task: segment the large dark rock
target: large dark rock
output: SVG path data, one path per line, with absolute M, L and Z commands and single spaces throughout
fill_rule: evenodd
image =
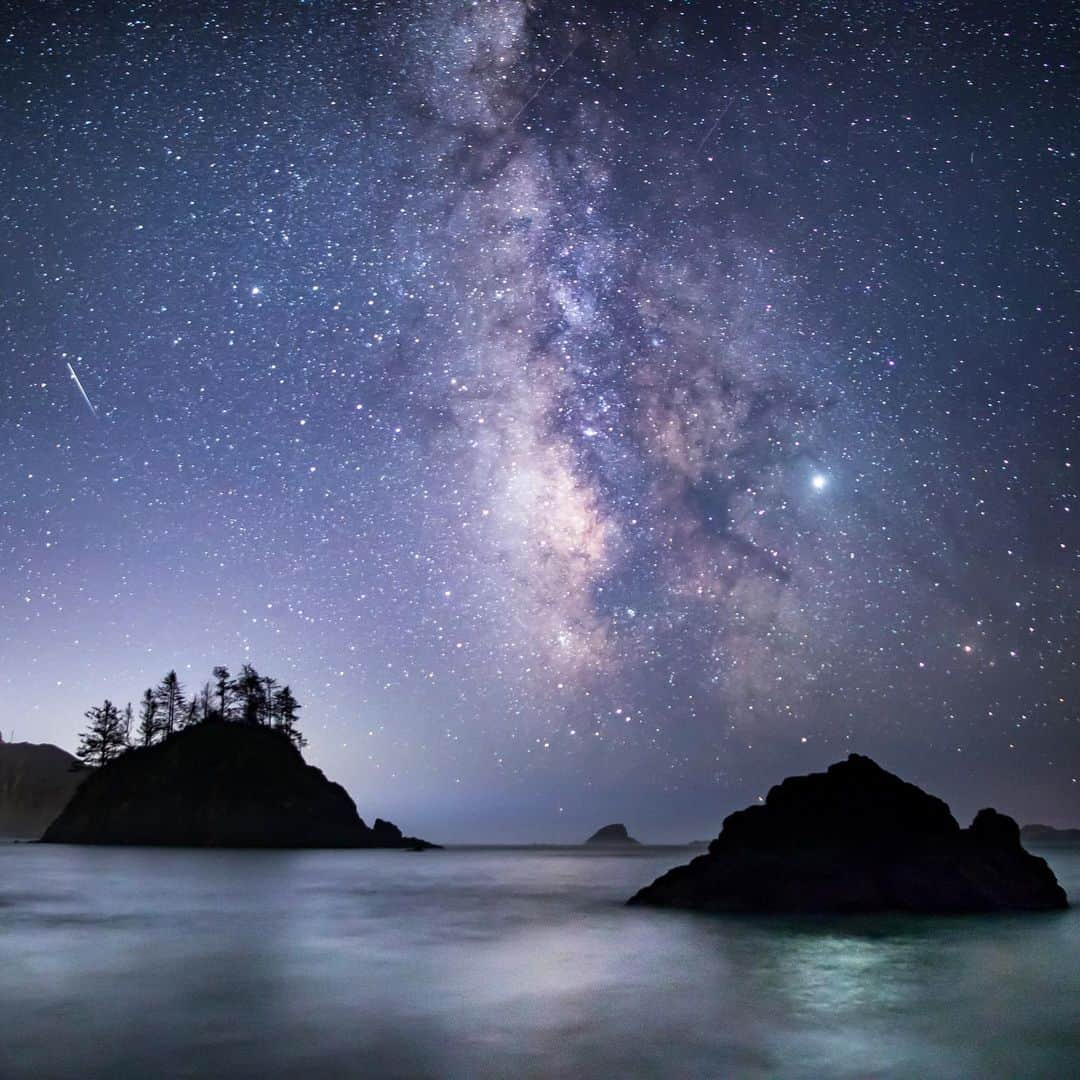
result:
M 639 841 L 629 836 L 625 824 L 617 823 L 602 827 L 586 840 L 585 844 L 604 846 L 615 846 L 638 845 Z
M 890 910 L 927 913 L 949 913 L 1057 909 L 1067 907 L 1066 896 L 1045 861 L 1023 850 L 1015 821 L 992 810 L 981 810 L 968 830 L 961 830 L 945 803 L 882 769 L 870 759 L 853 753 L 846 761 L 832 765 L 825 773 L 789 778 L 771 790 L 764 803 L 730 815 L 707 853 L 669 872 L 636 894 L 629 903 L 726 912 L 869 912 Z
M 1040 824 L 1031 824 L 1021 827 L 1020 834 L 1022 843 L 1027 846 L 1042 847 L 1071 847 L 1080 846 L 1080 828 L 1066 828 L 1062 829 Z
M 91 772 L 70 754 L 52 744 L 11 743 L 0 740 L 0 838 L 37 839 L 67 803 L 75 790 Z
M 91 775 L 44 834 L 42 842 L 83 844 L 281 848 L 348 848 L 433 846 L 403 834 L 392 824 L 379 819 L 369 828 L 359 816 L 352 800 L 341 786 L 328 780 L 319 769 L 305 763 L 300 753 L 283 734 L 268 728 L 229 723 L 208 723 L 181 731 L 158 745 L 130 750 Z

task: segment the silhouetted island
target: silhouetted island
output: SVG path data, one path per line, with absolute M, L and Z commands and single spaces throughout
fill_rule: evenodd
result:
M 824 773 L 788 778 L 770 791 L 764 803 L 729 815 L 707 853 L 674 869 L 637 893 L 628 903 L 723 912 L 870 912 L 891 910 L 918 913 L 969 913 L 1014 910 L 1048 910 L 1068 907 L 1066 896 L 1046 862 L 1022 849 L 1018 825 L 1010 818 L 991 809 L 980 810 L 970 828 L 961 830 L 945 802 L 887 772 L 867 757 L 853 754 Z
M 51 744 L 5 742 L 0 736 L 0 838 L 37 839 L 67 803 L 74 791 L 92 771 L 67 752 Z
M 346 791 L 307 763 L 288 735 L 270 727 L 228 722 L 205 722 L 176 732 L 159 743 L 127 750 L 91 774 L 42 837 L 44 843 L 213 847 L 292 848 L 424 848 L 436 846 L 402 834 L 394 824 L 376 818 L 373 828 L 366 825 Z
M 1021 828 L 1021 840 L 1023 844 L 1039 847 L 1069 847 L 1080 846 L 1080 828 L 1070 828 L 1060 829 L 1055 827 L 1039 824 L 1029 824 Z
M 584 842 L 589 845 L 604 846 L 618 846 L 639 845 L 639 841 L 629 836 L 626 826 L 620 823 L 606 825 L 599 829 Z

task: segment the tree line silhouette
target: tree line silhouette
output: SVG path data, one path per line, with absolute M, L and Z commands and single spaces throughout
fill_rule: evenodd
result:
M 301 707 L 288 685 L 282 685 L 272 677 L 260 675 L 251 664 L 244 664 L 236 677 L 224 666 L 214 667 L 212 680 L 188 698 L 174 670 L 169 671 L 156 687 L 146 689 L 140 702 L 137 722 L 131 702 L 122 710 L 107 699 L 99 706 L 92 706 L 85 715 L 89 725 L 81 734 L 76 756 L 87 765 L 102 766 L 132 747 L 149 746 L 167 739 L 177 731 L 208 722 L 233 722 L 257 726 L 268 726 L 282 732 L 300 750 L 307 744 L 298 729 L 297 714 Z

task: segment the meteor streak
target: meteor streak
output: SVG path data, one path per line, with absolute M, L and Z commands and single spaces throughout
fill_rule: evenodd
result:
M 700 153 L 708 141 L 719 126 L 734 102 L 734 97 L 732 97 L 723 108 L 697 146 L 695 153 Z
M 91 402 L 83 386 L 71 364 L 67 361 L 67 365 L 71 378 L 75 383 L 84 401 L 94 417 L 97 418 L 97 413 L 95 407 Z
M 578 49 L 579 45 L 575 44 L 562 60 L 547 76 L 539 85 L 535 91 L 514 114 L 508 122 L 508 126 L 513 125 L 565 65 Z

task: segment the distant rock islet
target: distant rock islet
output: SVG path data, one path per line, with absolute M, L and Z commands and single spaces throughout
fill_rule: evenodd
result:
M 639 846 L 639 841 L 630 836 L 625 825 L 620 823 L 606 825 L 599 829 L 584 842 L 588 845 L 599 846 Z

